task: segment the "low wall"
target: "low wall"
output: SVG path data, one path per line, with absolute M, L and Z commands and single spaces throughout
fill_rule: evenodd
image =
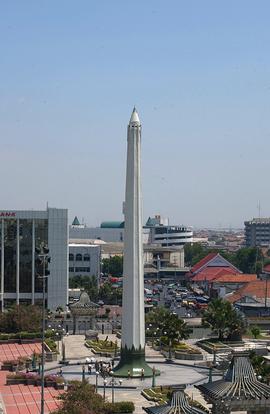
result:
M 199 353 L 187 353 L 176 351 L 175 352 L 175 359 L 184 360 L 203 360 L 203 355 Z

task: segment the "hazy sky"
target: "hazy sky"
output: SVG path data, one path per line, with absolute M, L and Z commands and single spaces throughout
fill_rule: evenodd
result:
M 69 208 L 70 220 L 76 214 L 90 225 L 99 225 L 100 221 L 122 219 L 122 203 L 124 196 L 126 145 L 126 128 L 134 103 L 138 109 L 143 126 L 142 151 L 144 216 L 159 214 L 170 217 L 170 223 L 200 226 L 241 226 L 244 220 L 258 215 L 257 203 L 260 199 L 262 215 L 270 216 L 269 166 L 270 140 L 270 44 L 270 1 L 226 0 L 165 0 L 46 0 L 0 1 L 0 137 L 1 209 L 44 209 L 48 200 L 50 206 Z

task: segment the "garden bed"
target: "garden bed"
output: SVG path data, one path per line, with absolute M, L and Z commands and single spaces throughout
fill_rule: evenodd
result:
M 8 374 L 6 378 L 6 385 L 16 385 L 20 384 L 29 385 L 34 385 L 38 386 L 41 385 L 41 378 L 39 374 L 32 372 L 27 373 L 19 372 L 21 373 Z M 53 387 L 57 389 L 63 389 L 65 384 L 65 380 L 62 376 L 52 375 L 45 375 L 44 379 L 44 383 L 45 387 Z
M 85 345 L 92 350 L 93 353 L 98 354 L 105 356 L 108 355 L 108 356 L 112 356 L 119 353 L 119 349 L 114 342 L 102 340 L 97 341 L 93 340 L 87 340 L 86 342 L 85 340 Z

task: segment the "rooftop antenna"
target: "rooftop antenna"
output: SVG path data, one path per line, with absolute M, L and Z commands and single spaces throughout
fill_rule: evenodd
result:
M 257 206 L 258 210 L 258 215 L 260 219 L 261 217 L 261 204 L 259 199 Z

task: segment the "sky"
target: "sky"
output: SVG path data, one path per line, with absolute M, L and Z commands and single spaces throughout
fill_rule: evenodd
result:
M 135 104 L 142 123 L 142 178 L 144 219 L 157 213 L 169 218 L 171 224 L 183 224 L 198 227 L 242 227 L 244 221 L 258 215 L 258 201 L 261 216 L 270 216 L 269 166 L 270 138 L 269 116 L 270 104 L 270 27 L 269 23 L 270 5 L 269 0 L 203 0 L 88 0 L 4 1 L 0 3 L 0 139 L 1 209 L 45 209 L 47 201 L 50 207 L 68 208 L 70 220 L 76 215 L 90 225 L 99 225 L 102 220 L 122 220 L 122 204 L 124 197 L 127 124 Z

